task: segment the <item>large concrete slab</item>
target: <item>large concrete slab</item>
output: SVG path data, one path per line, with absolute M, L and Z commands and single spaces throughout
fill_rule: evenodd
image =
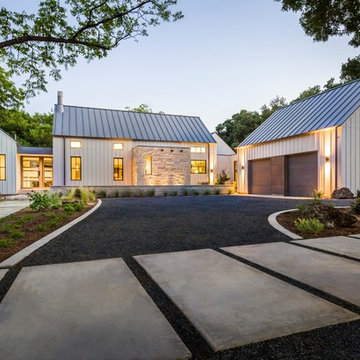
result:
M 121 259 L 106 260 L 52 265 L 23 268 L 12 286 L 0 305 L 0 351 L 2 359 L 156 359 L 181 359 L 190 357 L 190 353 L 126 265 Z
M 348 236 L 354 237 L 360 239 L 360 234 L 353 234 L 351 235 Z
M 279 242 L 279 243 L 262 244 L 231 247 L 223 248 L 223 250 L 253 262 L 280 273 L 347 301 L 360 306 L 360 288 L 359 284 L 360 274 L 360 264 L 359 262 L 327 254 L 293 245 Z
M 28 206 L 30 201 L 26 200 L 7 200 L 5 201 L 1 201 L 0 204 L 0 219 L 18 211 Z
M 212 250 L 201 250 L 149 255 L 135 257 L 138 262 L 181 310 L 199 331 L 215 351 L 226 349 L 320 327 L 341 322 L 352 320 L 359 317 L 354 314 L 278 279 Z
M 324 250 L 343 255 L 346 255 L 355 258 L 360 259 L 360 240 L 358 239 L 342 236 L 338 236 L 336 237 L 321 238 L 302 240 L 292 241 L 292 243 L 295 243 L 318 249 Z

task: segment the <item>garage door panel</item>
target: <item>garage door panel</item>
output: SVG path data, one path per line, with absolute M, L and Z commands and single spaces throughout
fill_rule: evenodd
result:
M 250 162 L 250 177 L 249 181 L 250 187 L 250 193 L 255 194 L 271 194 L 271 159 L 264 159 L 262 160 L 255 160 Z
M 287 195 L 292 196 L 311 196 L 313 192 L 318 186 L 318 160 L 317 153 L 315 152 L 313 153 L 309 153 L 293 155 L 287 157 Z

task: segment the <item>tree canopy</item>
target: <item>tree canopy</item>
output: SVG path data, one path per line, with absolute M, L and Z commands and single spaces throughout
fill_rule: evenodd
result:
M 156 26 L 165 21 L 175 21 L 183 17 L 182 13 L 171 9 L 176 5 L 177 0 L 67 0 L 63 1 L 53 0 L 42 0 L 36 13 L 19 12 L 13 11 L 4 7 L 0 8 L 0 61 L 5 65 L 12 75 L 26 75 L 27 79 L 25 84 L 26 96 L 34 96 L 37 90 L 46 90 L 46 79 L 48 75 L 58 81 L 61 77 L 61 69 L 75 66 L 80 56 L 89 61 L 106 57 L 109 52 L 125 40 L 148 35 L 147 28 Z

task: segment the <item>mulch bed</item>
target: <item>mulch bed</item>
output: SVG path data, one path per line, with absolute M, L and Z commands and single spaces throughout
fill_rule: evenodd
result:
M 321 233 L 317 234 L 304 234 L 297 230 L 294 224 L 295 220 L 302 216 L 299 211 L 289 212 L 283 213 L 277 216 L 277 220 L 283 227 L 292 232 L 306 239 L 313 238 L 325 237 L 338 236 L 344 236 L 354 234 L 360 234 L 360 221 L 356 223 L 351 227 L 336 227 L 333 229 L 324 229 Z M 340 209 L 344 212 L 350 213 L 357 216 L 359 220 L 360 220 L 359 216 L 353 213 L 351 209 Z
M 0 219 L 0 239 L 9 238 L 9 234 L 4 233 L 2 230 L 9 225 L 14 225 L 15 229 L 25 234 L 24 236 L 14 241 L 12 246 L 0 248 L 0 262 L 1 262 L 38 240 L 82 215 L 91 209 L 96 203 L 90 203 L 81 211 L 77 211 L 72 214 L 66 214 L 62 208 L 55 210 L 35 211 L 29 208 L 26 208 L 15 213 L 5 218 Z M 21 219 L 28 215 L 32 215 L 35 217 L 28 222 L 21 223 Z M 61 216 L 61 221 L 49 225 L 52 219 L 59 218 Z M 40 225 L 44 227 L 43 232 L 35 228 Z

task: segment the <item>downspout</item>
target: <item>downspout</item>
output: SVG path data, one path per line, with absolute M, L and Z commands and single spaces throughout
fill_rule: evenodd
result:
M 64 161 L 63 166 L 63 177 L 64 175 L 63 182 L 64 186 L 66 186 L 66 155 L 65 142 L 66 144 L 65 139 L 65 137 L 63 137 L 63 157 Z
M 339 188 L 338 187 L 338 127 L 336 127 L 335 130 L 335 189 Z

